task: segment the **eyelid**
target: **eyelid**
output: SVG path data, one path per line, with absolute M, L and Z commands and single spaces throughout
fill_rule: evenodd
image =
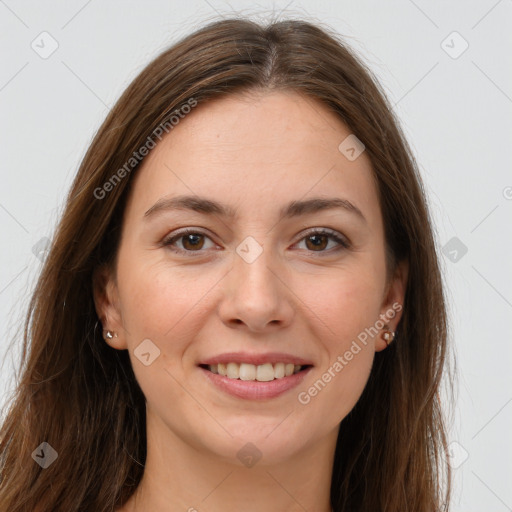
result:
M 330 228 L 323 228 L 315 227 L 317 228 L 312 228 L 300 234 L 298 240 L 292 245 L 296 245 L 301 242 L 309 236 L 317 235 L 318 236 L 326 236 L 338 243 L 336 247 L 327 250 L 317 251 L 306 250 L 307 253 L 318 258 L 327 257 L 338 254 L 340 252 L 348 250 L 352 248 L 352 244 L 346 236 L 339 232 Z
M 211 236 L 201 228 L 187 227 L 167 235 L 162 241 L 160 246 L 166 247 L 170 247 L 173 252 L 180 254 L 194 255 L 195 254 L 199 255 L 205 252 L 203 250 L 195 251 L 188 251 L 183 249 L 172 247 L 170 244 L 189 234 L 195 234 L 202 235 L 210 239 L 214 243 Z
M 336 239 L 339 239 L 339 242 L 342 243 L 348 247 L 352 244 L 347 237 L 340 232 L 336 230 L 329 228 L 316 227 L 314 228 L 310 228 L 303 232 L 299 236 L 301 237 L 297 240 L 302 242 L 302 239 L 310 235 L 328 235 Z
M 309 236 L 317 235 L 320 236 L 327 236 L 336 241 L 338 247 L 325 251 L 306 251 L 316 256 L 320 256 L 332 254 L 344 249 L 349 249 L 352 245 L 349 239 L 341 233 L 331 228 L 315 227 L 302 232 L 299 236 L 297 240 L 293 245 L 296 245 Z M 170 247 L 173 252 L 180 254 L 185 254 L 194 256 L 203 254 L 205 250 L 191 251 L 170 246 L 173 242 L 189 234 L 195 234 L 204 236 L 209 239 L 214 243 L 211 236 L 201 228 L 187 227 L 172 233 L 164 238 L 160 244 L 164 247 Z

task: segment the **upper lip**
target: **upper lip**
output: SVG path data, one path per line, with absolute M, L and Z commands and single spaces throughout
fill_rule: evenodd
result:
M 199 364 L 205 365 L 226 364 L 231 362 L 252 364 L 257 366 L 267 363 L 292 363 L 295 365 L 312 365 L 312 362 L 303 358 L 291 354 L 274 352 L 258 354 L 243 352 L 232 352 L 230 353 L 224 353 L 201 361 Z

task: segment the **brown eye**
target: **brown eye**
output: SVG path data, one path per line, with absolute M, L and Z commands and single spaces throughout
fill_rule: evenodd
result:
M 204 239 L 201 240 L 202 234 L 188 234 L 181 237 L 183 240 L 183 247 L 188 250 L 200 249 L 203 247 L 204 243 Z
M 316 250 L 318 249 L 323 250 L 327 246 L 328 242 L 328 237 L 329 236 L 325 235 L 314 234 L 307 237 L 306 238 L 306 245 L 307 245 L 309 249 Z
M 202 254 L 204 249 L 213 248 L 214 244 L 206 234 L 192 229 L 188 229 L 169 237 L 162 242 L 162 246 L 168 246 L 173 252 L 190 255 L 193 253 Z M 320 230 L 312 231 L 302 238 L 299 242 L 305 241 L 306 249 L 310 252 L 331 254 L 340 250 L 349 248 L 350 244 L 343 236 L 334 231 Z M 212 246 L 205 248 L 205 241 L 211 241 Z M 330 240 L 335 242 L 334 247 L 328 248 Z M 178 245 L 181 240 L 181 247 Z
M 350 243 L 344 238 L 336 232 L 324 229 L 324 230 L 311 231 L 304 237 L 299 242 L 305 241 L 306 248 L 311 252 L 324 253 L 331 253 L 340 250 L 350 248 Z M 334 248 L 327 249 L 330 240 L 335 242 Z
M 168 246 L 173 251 L 180 254 L 203 253 L 202 249 L 212 248 L 214 245 L 206 234 L 190 229 L 181 232 L 169 237 L 162 242 L 162 246 Z M 205 240 L 210 240 L 212 246 L 208 247 L 205 247 Z M 181 242 L 181 248 L 180 245 L 180 240 Z

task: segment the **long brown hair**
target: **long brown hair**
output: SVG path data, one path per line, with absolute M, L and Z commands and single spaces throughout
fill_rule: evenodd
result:
M 145 399 L 133 373 L 127 352 L 110 348 L 103 339 L 93 300 L 93 271 L 101 264 L 115 261 L 121 224 L 132 175 L 139 165 L 127 170 L 126 162 L 142 147 L 157 127 L 168 122 L 169 116 L 192 98 L 199 103 L 249 89 L 293 90 L 326 104 L 364 144 L 373 167 L 384 223 L 387 249 L 393 267 L 403 259 L 409 263 L 408 284 L 396 338 L 389 348 L 377 354 L 367 386 L 355 407 L 341 423 L 332 478 L 331 499 L 335 512 L 430 512 L 448 510 L 452 477 L 447 461 L 446 422 L 440 401 L 440 386 L 447 367 L 447 316 L 440 268 L 425 194 L 414 158 L 382 89 L 370 71 L 330 28 L 303 21 L 287 20 L 263 26 L 246 19 L 226 19 L 208 24 L 159 55 L 134 79 L 107 116 L 84 157 L 66 201 L 65 208 L 29 306 L 24 329 L 21 374 L 0 432 L 0 509 L 7 511 L 83 511 L 110 512 L 126 502 L 142 478 L 146 454 Z M 58 459 L 44 470 L 33 461 L 32 454 L 43 441 L 57 450 Z M 112 176 L 124 166 L 125 173 L 113 183 Z M 109 193 L 98 193 L 110 179 Z

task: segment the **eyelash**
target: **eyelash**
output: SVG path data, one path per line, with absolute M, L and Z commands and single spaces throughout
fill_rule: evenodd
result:
M 328 236 L 339 244 L 339 247 L 326 251 L 308 251 L 319 256 L 326 253 L 329 254 L 350 248 L 350 243 L 345 239 L 338 235 L 337 232 L 324 228 L 322 229 L 315 229 L 308 232 L 296 243 L 298 243 L 311 236 Z M 206 233 L 196 229 L 187 228 L 182 231 L 177 233 L 170 237 L 165 238 L 162 242 L 162 245 L 170 248 L 174 253 L 181 254 L 192 255 L 196 252 L 199 256 L 203 251 L 201 250 L 193 251 L 172 247 L 172 244 L 179 239 L 191 234 L 200 235 L 210 238 Z

